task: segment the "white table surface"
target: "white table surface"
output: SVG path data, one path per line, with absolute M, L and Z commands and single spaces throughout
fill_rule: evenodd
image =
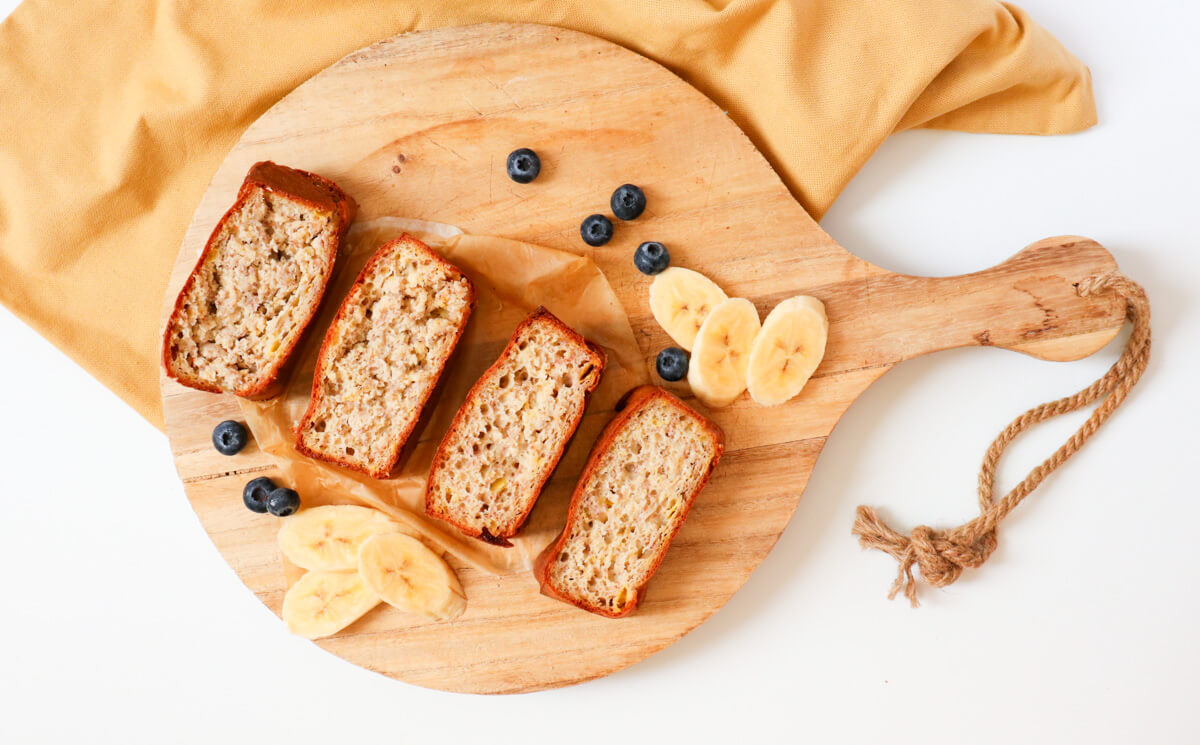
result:
M 1154 310 L 1155 355 L 1143 382 L 1100 434 L 1010 517 L 992 560 L 944 591 L 924 588 L 921 610 L 885 598 L 896 564 L 883 554 L 863 552 L 849 532 L 857 503 L 881 504 L 898 526 L 955 524 L 975 514 L 974 479 L 983 450 L 1002 426 L 1028 406 L 1074 391 L 1099 375 L 1117 356 L 1116 344 L 1082 363 L 1048 363 L 992 348 L 948 352 L 906 363 L 884 377 L 852 407 L 829 441 L 793 520 L 772 554 L 722 612 L 670 649 L 609 678 L 561 690 L 513 697 L 476 697 L 427 691 L 357 668 L 286 632 L 222 561 L 184 498 L 163 435 L 6 311 L 0 310 L 6 364 L 0 367 L 0 567 L 0 743 L 276 742 L 358 743 L 375 734 L 396 742 L 550 742 L 567 732 L 571 741 L 894 743 L 1195 742 L 1200 738 L 1200 495 L 1190 469 L 1197 458 L 1200 226 L 1197 218 L 1200 49 L 1194 38 L 1200 6 L 1175 0 L 1024 0 L 1028 10 L 1092 67 L 1102 124 L 1079 136 L 1044 138 L 913 132 L 891 139 L 851 185 L 823 224 L 847 248 L 890 269 L 922 274 L 967 272 L 995 264 L 1035 239 L 1072 232 L 1097 238 L 1149 292 Z M 1082 421 L 1077 414 L 1025 436 L 1003 462 L 1003 485 L 1010 486 Z M 0 16 L 16 2 L 0 0 Z

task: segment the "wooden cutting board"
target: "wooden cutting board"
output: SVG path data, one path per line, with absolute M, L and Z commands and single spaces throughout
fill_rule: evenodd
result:
M 750 298 L 763 316 L 779 301 L 797 293 L 813 294 L 825 302 L 831 323 L 827 357 L 802 395 L 782 407 L 761 409 L 746 397 L 711 415 L 727 433 L 728 451 L 650 585 L 639 611 L 626 619 L 607 620 L 542 597 L 530 573 L 490 576 L 455 562 L 469 599 L 469 611 L 454 623 L 428 623 L 387 608 L 374 611 L 320 646 L 359 665 L 418 685 L 457 691 L 500 693 L 529 691 L 584 681 L 619 670 L 673 643 L 721 607 L 768 554 L 793 513 L 826 438 L 844 411 L 870 384 L 901 360 L 952 347 L 993 344 L 1049 360 L 1072 360 L 1091 354 L 1113 338 L 1124 320 L 1123 306 L 1113 298 L 1080 299 L 1072 283 L 1115 268 L 1114 260 L 1100 245 L 1077 236 L 1040 241 L 997 267 L 970 275 L 935 279 L 897 275 L 867 263 L 844 250 L 807 215 L 752 143 L 714 103 L 660 65 L 612 43 L 564 29 L 532 25 L 491 24 L 401 35 L 353 53 L 298 87 L 250 126 L 215 175 L 190 224 L 170 281 L 163 317 L 248 168 L 255 160 L 270 159 L 332 177 L 361 204 L 360 219 L 396 214 L 457 225 L 469 232 L 507 237 L 588 255 L 603 269 L 625 306 L 647 361 L 670 342 L 648 313 L 647 278 L 635 271 L 631 255 L 640 241 L 659 240 L 669 246 L 674 264 L 704 271 L 731 295 Z M 234 398 L 186 389 L 163 377 L 162 392 L 170 444 L 189 499 L 216 546 L 248 587 L 277 614 L 287 585 L 275 540 L 277 521 L 252 515 L 241 506 L 240 489 L 249 478 L 272 471 L 271 459 L 252 445 L 235 459 L 216 454 L 209 440 L 214 424 L 240 415 Z M 578 225 L 587 214 L 606 211 L 612 189 L 626 181 L 644 187 L 648 209 L 636 223 L 617 223 L 615 239 L 595 250 L 581 242 Z M 543 173 L 533 185 L 516 185 L 505 176 L 505 157 L 516 147 L 532 147 L 543 156 Z M 685 384 L 667 385 L 695 405 Z

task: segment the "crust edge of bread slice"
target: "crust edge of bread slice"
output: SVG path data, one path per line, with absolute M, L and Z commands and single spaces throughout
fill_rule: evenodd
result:
M 509 539 L 519 534 L 572 439 L 585 413 L 591 395 L 598 386 L 607 363 L 607 356 L 603 349 L 568 325 L 543 306 L 538 306 L 532 313 L 520 322 L 511 335 L 508 342 L 497 358 L 480 376 L 468 392 L 441 441 L 431 461 L 430 476 L 427 480 L 424 504 L 425 514 L 454 527 L 463 534 L 496 546 L 511 547 Z M 433 473 L 440 469 L 446 458 L 446 449 L 459 430 L 468 414 L 468 407 L 494 372 L 507 358 L 522 331 L 540 321 L 549 322 L 575 342 L 590 351 L 597 370 L 592 383 L 584 392 L 584 401 L 577 418 L 567 426 L 566 434 L 554 457 L 554 467 L 547 470 L 545 476 L 536 487 L 523 512 L 515 522 L 514 530 L 494 536 L 485 529 L 478 529 L 456 520 L 453 516 L 430 506 L 429 495 Z
M 725 440 L 723 431 L 709 419 L 692 409 L 665 389 L 652 385 L 642 385 L 630 391 L 618 407 L 618 413 L 604 428 L 594 444 L 571 497 L 565 523 L 560 533 L 535 560 L 533 573 L 543 595 L 607 618 L 620 618 L 630 614 L 639 606 L 646 587 L 658 570 L 697 497 L 709 481 L 724 451 Z M 551 560 L 562 551 L 582 500 L 582 488 L 600 465 L 600 461 L 624 425 L 640 407 L 656 399 L 665 401 L 700 423 L 712 438 L 714 451 L 704 475 L 686 498 L 674 525 L 652 565 L 643 584 L 634 589 L 633 596 L 621 610 L 617 611 L 587 603 L 556 588 L 548 574 Z
M 162 333 L 161 362 L 165 375 L 184 386 L 205 392 L 228 393 L 252 400 L 270 398 L 281 391 L 283 373 L 317 313 L 332 276 L 334 266 L 346 233 L 357 212 L 357 203 L 333 181 L 318 174 L 285 166 L 269 161 L 259 161 L 249 168 L 234 202 L 218 221 L 209 236 L 193 268 L 179 291 Z M 275 192 L 315 209 L 331 211 L 338 216 L 337 238 L 324 269 L 324 280 L 319 298 L 308 310 L 292 343 L 280 351 L 275 362 L 257 384 L 232 391 L 228 391 L 191 375 L 179 371 L 173 364 L 171 336 L 182 314 L 184 302 L 206 261 L 216 249 L 215 242 L 227 222 L 237 214 L 256 188 Z
M 304 415 L 296 426 L 294 443 L 297 451 L 303 455 L 378 479 L 388 479 L 394 469 L 412 432 L 420 421 L 430 400 L 436 391 L 448 365 L 465 331 L 475 307 L 477 294 L 473 283 L 460 269 L 419 240 L 406 233 L 380 246 L 362 268 L 348 291 L 324 335 L 315 368 L 309 404 Z M 379 263 L 393 250 L 401 245 L 413 246 L 465 281 L 468 291 L 467 308 L 450 348 L 449 353 L 438 370 L 434 381 L 417 407 L 417 414 L 400 434 L 386 467 L 375 469 L 367 468 L 330 454 L 310 448 L 303 440 L 302 434 L 324 397 L 321 387 L 321 371 L 324 366 L 331 335 L 342 319 L 347 308 L 346 303 Z

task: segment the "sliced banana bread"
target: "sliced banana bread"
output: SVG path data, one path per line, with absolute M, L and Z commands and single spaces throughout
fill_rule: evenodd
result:
M 388 477 L 465 328 L 476 300 L 472 282 L 455 267 L 416 239 L 406 235 L 382 245 L 362 269 L 330 325 L 319 353 L 310 404 L 297 429 L 297 449 L 303 454 L 381 478 Z
M 606 617 L 621 617 L 633 611 L 646 584 L 657 569 L 698 493 L 708 480 L 723 451 L 725 438 L 719 428 L 661 388 L 646 385 L 633 391 L 616 417 L 607 425 L 594 446 L 571 499 L 565 528 L 536 561 L 535 573 L 545 594 Z
M 184 385 L 211 392 L 226 392 L 249 398 L 265 398 L 277 390 L 281 370 L 315 314 L 332 273 L 340 243 L 357 209 L 354 201 L 329 180 L 315 174 L 261 161 L 250 169 L 230 210 L 220 219 L 178 297 L 164 333 L 162 358 L 167 374 Z
M 427 484 L 425 512 L 459 528 L 463 533 L 499 545 L 512 545 L 506 540 L 520 530 L 583 416 L 589 395 L 598 384 L 607 360 L 603 351 L 541 307 L 520 323 L 500 356 L 471 389 L 434 456 Z

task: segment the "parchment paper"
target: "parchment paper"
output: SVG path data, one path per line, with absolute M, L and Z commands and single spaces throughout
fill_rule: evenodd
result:
M 274 457 L 283 476 L 279 481 L 299 491 L 304 508 L 324 504 L 359 504 L 375 508 L 420 532 L 427 540 L 478 569 L 494 573 L 525 570 L 562 527 L 568 497 L 594 439 L 622 395 L 649 377 L 628 319 L 609 283 L 592 260 L 567 252 L 499 238 L 466 234 L 454 226 L 390 217 L 353 225 L 321 310 L 299 352 L 283 394 L 266 402 L 241 401 L 242 410 L 260 448 Z M 381 244 L 404 233 L 417 237 L 461 269 L 476 285 L 477 305 L 465 333 L 392 478 L 383 481 L 307 458 L 295 452 L 293 431 L 309 402 L 316 359 L 326 328 L 364 263 Z M 470 387 L 498 356 L 518 323 L 540 304 L 608 352 L 608 364 L 579 429 L 523 531 L 508 549 L 485 544 L 423 514 L 424 485 L 433 454 Z

